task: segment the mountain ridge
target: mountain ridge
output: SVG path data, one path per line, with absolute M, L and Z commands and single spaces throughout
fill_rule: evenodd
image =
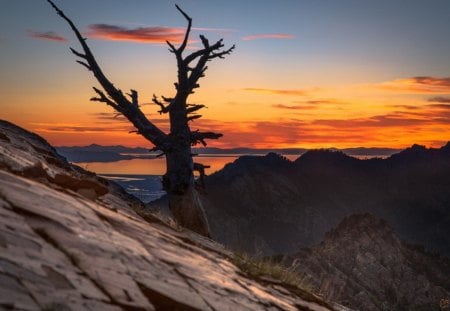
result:
M 414 146 L 388 158 L 360 160 L 337 151 L 321 150 L 309 151 L 293 162 L 270 155 L 263 157 L 244 157 L 226 165 L 224 169 L 207 177 L 206 182 L 207 186 L 206 193 L 203 197 L 213 230 L 217 231 L 217 239 L 226 245 L 236 249 L 253 253 L 272 254 L 284 253 L 294 251 L 296 247 L 306 247 L 319 242 L 327 231 L 336 226 L 345 216 L 358 212 L 369 212 L 388 221 L 407 242 L 424 245 L 431 250 L 450 255 L 450 215 L 448 208 L 450 201 L 450 159 L 448 144 L 438 149 Z M 281 230 L 277 231 L 267 225 L 267 221 L 274 221 Z
M 450 282 L 447 277 L 450 273 L 450 259 L 425 252 L 420 247 L 409 245 L 401 241 L 393 229 L 387 222 L 368 213 L 354 214 L 344 218 L 336 227 L 326 233 L 323 241 L 318 244 L 294 254 L 285 256 L 282 260 L 293 269 L 302 274 L 311 281 L 313 287 L 327 299 L 339 302 L 358 310 L 430 310 L 439 309 L 440 300 L 450 295 Z
M 112 162 L 122 160 L 128 160 L 136 158 L 153 158 L 159 154 L 158 152 L 153 152 L 149 149 L 140 147 L 127 147 L 119 145 L 113 146 L 103 146 L 96 144 L 92 144 L 87 146 L 62 146 L 56 147 L 58 152 L 72 162 Z M 241 147 L 237 148 L 224 149 L 211 147 L 203 148 L 192 148 L 192 152 L 195 154 L 222 156 L 251 155 L 262 155 L 270 153 L 277 153 L 287 155 L 300 155 L 308 151 L 308 149 L 302 148 L 262 149 L 257 149 Z M 347 148 L 343 149 L 329 148 L 329 150 L 340 150 L 354 156 L 389 156 L 397 152 L 401 151 L 401 149 L 381 148 L 360 147 L 358 148 Z

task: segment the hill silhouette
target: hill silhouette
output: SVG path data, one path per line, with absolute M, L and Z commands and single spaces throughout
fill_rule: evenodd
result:
M 340 151 L 322 150 L 308 151 L 293 162 L 273 153 L 263 157 L 246 156 L 238 159 L 221 170 L 207 178 L 207 193 L 203 196 L 211 224 L 213 235 L 226 245 L 238 250 L 269 255 L 294 252 L 301 247 L 311 246 L 321 241 L 327 231 L 334 227 L 345 217 L 354 213 L 368 212 L 387 221 L 398 233 L 401 238 L 410 243 L 423 245 L 429 250 L 450 256 L 450 151 L 450 143 L 440 148 L 427 148 L 415 145 L 385 159 L 376 159 L 360 160 L 346 155 Z

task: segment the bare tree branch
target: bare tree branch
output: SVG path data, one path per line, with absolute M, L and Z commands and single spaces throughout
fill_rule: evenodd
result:
M 162 103 L 154 93 L 153 95 L 152 102 L 159 106 L 161 108 L 158 112 L 161 114 L 165 113 L 164 114 L 169 112 L 170 104 L 168 105 L 167 106 Z M 163 97 L 163 100 L 167 102 L 166 98 Z
M 193 115 L 191 116 L 190 116 L 186 119 L 189 121 L 193 121 L 202 117 L 202 115 Z
M 184 39 L 181 45 L 178 49 L 179 53 L 181 54 L 185 49 L 187 45 L 191 29 L 192 25 L 192 18 L 185 13 L 178 5 L 175 5 L 178 11 L 185 17 L 188 22 L 188 25 L 185 34 Z
M 207 146 L 205 139 L 218 139 L 223 136 L 223 134 L 211 132 L 200 132 L 199 130 L 195 130 L 197 131 L 191 132 L 191 145 L 195 146 L 196 145 L 200 143 L 201 144 L 204 146 Z
M 82 58 L 86 59 L 86 55 L 81 53 L 80 53 L 74 49 L 72 48 L 70 48 L 71 52 L 77 56 L 81 58 Z
M 189 105 L 186 110 L 187 114 L 193 113 L 201 109 L 206 107 L 205 105 L 201 104 L 191 104 L 193 105 Z
M 139 133 L 161 149 L 169 148 L 167 135 L 163 132 L 151 122 L 150 122 L 139 108 L 137 104 L 137 91 L 135 96 L 132 91 L 131 102 L 127 99 L 119 89 L 115 88 L 113 84 L 107 79 L 96 60 L 85 40 L 73 22 L 55 5 L 53 1 L 47 0 L 48 3 L 54 8 L 58 15 L 66 21 L 76 36 L 83 49 L 84 54 L 78 52 L 73 49 L 70 50 L 77 56 L 84 59 L 86 63 L 82 61 L 76 61 L 92 71 L 95 77 L 106 93 L 110 98 L 109 100 L 103 92 L 98 92 L 96 88 L 95 90 L 100 97 L 95 97 L 91 100 L 104 102 L 112 107 L 117 111 L 123 114 L 137 129 Z
M 93 97 L 89 100 L 94 101 L 103 102 L 112 107 L 117 111 L 119 111 L 120 107 L 117 106 L 114 102 L 107 98 L 105 94 L 102 91 L 95 87 L 93 87 L 94 91 L 100 96 L 98 97 Z
M 132 93 L 127 93 L 128 96 L 130 96 L 133 105 L 138 106 L 138 92 L 136 90 L 132 89 L 129 91 Z
M 78 60 L 76 62 L 87 68 L 89 71 L 92 71 L 92 68 L 86 63 L 82 61 Z

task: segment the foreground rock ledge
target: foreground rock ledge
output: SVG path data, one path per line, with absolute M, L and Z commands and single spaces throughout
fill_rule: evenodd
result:
M 126 309 L 137 310 L 331 310 L 319 300 L 306 301 L 279 285 L 263 285 L 249 278 L 228 260 L 227 253 L 219 245 L 188 232 L 182 233 L 155 221 L 150 223 L 134 212 L 131 206 L 135 203 L 116 187 L 67 164 L 44 140 L 9 123 L 0 121 L 0 309 L 6 308 L 26 310 L 116 310 Z M 86 186 L 72 188 L 73 184 Z

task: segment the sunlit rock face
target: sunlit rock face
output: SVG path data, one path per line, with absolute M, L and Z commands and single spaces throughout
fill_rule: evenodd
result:
M 423 248 L 406 244 L 400 240 L 392 228 L 384 221 L 369 214 L 360 214 L 347 217 L 334 229 L 326 234 L 324 241 L 313 247 L 286 257 L 285 262 L 296 270 L 306 275 L 315 288 L 328 299 L 340 302 L 350 307 L 360 310 L 439 310 L 440 301 L 450 297 L 450 260 L 444 257 L 423 252 Z
M 69 165 L 46 141 L 7 122 L 0 121 L 0 309 L 41 310 L 293 310 L 331 310 L 319 300 L 308 301 L 293 294 L 280 284 L 268 283 L 263 285 L 249 278 L 228 260 L 231 254 L 218 244 L 189 232 L 172 229 L 150 214 L 144 213 L 142 203 L 129 196 L 119 187 L 79 168 Z

